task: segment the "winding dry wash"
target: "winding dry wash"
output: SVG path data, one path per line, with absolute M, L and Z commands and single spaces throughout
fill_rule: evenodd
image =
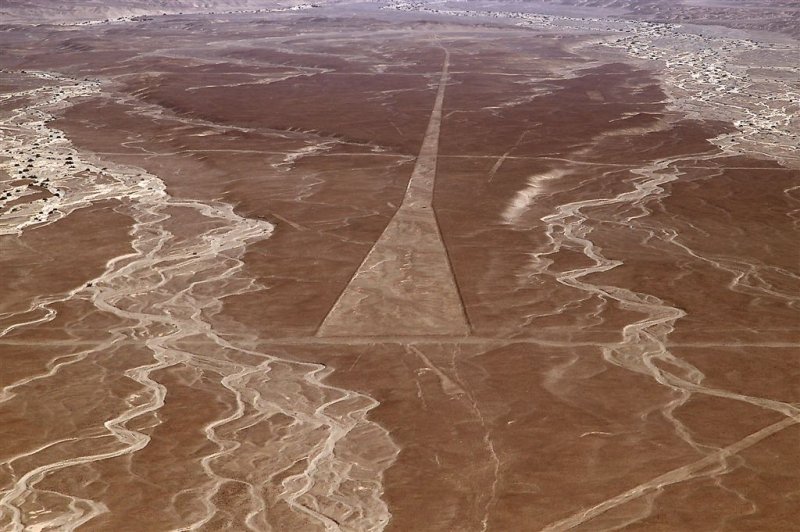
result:
M 0 14 L 0 530 L 99 530 L 556 531 L 565 530 L 796 530 L 800 479 L 800 181 L 800 10 L 790 2 L 541 1 L 217 2 L 213 10 L 191 1 L 83 0 L 57 11 L 48 2 L 5 2 Z
M 36 78 L 54 82 L 51 87 L 7 95 L 10 100 L 32 94 L 35 98 L 5 124 L 12 145 L 9 171 L 23 165 L 25 154 L 44 152 L 45 161 L 24 174 L 52 193 L 41 209 L 25 218 L 23 209 L 9 208 L 9 229 L 21 237 L 31 228 L 51 223 L 77 209 L 112 197 L 122 200 L 117 210 L 131 218 L 130 251 L 107 261 L 103 272 L 65 294 L 35 299 L 30 306 L 4 314 L 4 337 L 20 329 L 47 324 L 59 315 L 54 305 L 84 300 L 118 321 L 99 345 L 83 347 L 80 351 L 51 358 L 40 373 L 25 376 L 4 386 L 2 399 L 11 409 L 25 389 L 63 374 L 70 365 L 82 365 L 132 339 L 152 354 L 151 361 L 124 369 L 123 375 L 141 387 L 124 398 L 125 408 L 65 438 L 40 442 L 39 447 L 4 458 L 3 465 L 14 474 L 0 502 L 14 530 L 28 527 L 24 514 L 37 513 L 36 529 L 74 528 L 109 510 L 102 502 L 36 487 L 44 478 L 59 470 L 125 456 L 144 449 L 152 438 L 134 425 L 158 425 L 158 412 L 165 405 L 169 389 L 153 375 L 175 366 L 195 377 L 217 379 L 235 408 L 199 428 L 217 450 L 198 461 L 206 478 L 185 490 L 194 493 L 195 516 L 184 526 L 193 530 L 207 525 L 261 528 L 268 526 L 263 485 L 282 475 L 280 499 L 321 524 L 341 522 L 357 528 L 377 528 L 389 519 L 385 506 L 379 499 L 381 464 L 389 463 L 397 451 L 383 428 L 371 426 L 364 414 L 376 404 L 370 397 L 323 383 L 327 368 L 319 364 L 297 362 L 237 344 L 221 336 L 202 315 L 219 312 L 224 298 L 259 289 L 254 280 L 241 274 L 241 256 L 249 244 L 269 237 L 274 228 L 270 223 L 238 216 L 229 204 L 172 199 L 165 191 L 163 181 L 141 170 L 116 165 L 101 169 L 72 149 L 61 131 L 46 126 L 53 117 L 47 111 L 70 99 L 91 94 L 98 84 L 33 73 Z M 260 464 L 259 471 L 231 477 L 224 470 L 241 459 L 237 433 L 278 416 L 291 426 L 291 440 L 277 442 L 270 464 Z M 351 494 L 338 491 L 349 482 L 351 465 L 340 460 L 333 451 L 367 435 L 370 454 L 361 464 L 360 493 Z M 220 516 L 216 499 L 238 483 L 237 516 Z M 179 228 L 167 227 L 172 212 L 181 212 L 189 220 Z M 42 456 L 35 467 L 18 476 L 16 464 Z M 66 173 L 54 161 L 69 161 Z M 293 475 L 286 470 L 304 463 Z M 358 456 L 360 444 L 349 452 Z

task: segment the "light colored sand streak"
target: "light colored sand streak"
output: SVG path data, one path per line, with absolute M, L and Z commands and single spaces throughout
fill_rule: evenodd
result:
M 733 444 L 710 454 L 695 462 L 675 469 L 637 486 L 621 494 L 574 515 L 542 528 L 542 532 L 553 532 L 570 530 L 616 507 L 654 492 L 676 483 L 682 482 L 699 477 L 723 475 L 728 469 L 726 460 L 740 452 L 789 427 L 800 423 L 800 419 L 784 419 L 747 436 Z
M 399 335 L 469 335 L 469 326 L 433 209 L 433 197 L 443 105 L 448 78 L 449 52 L 444 50 L 445 56 L 435 101 L 424 139 L 411 176 L 403 202 L 344 290 L 319 328 L 318 336 Z

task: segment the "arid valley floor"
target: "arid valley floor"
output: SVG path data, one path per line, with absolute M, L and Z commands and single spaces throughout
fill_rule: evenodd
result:
M 685 530 L 797 531 L 800 525 L 800 4 L 790 1 L 415 1 L 325 2 L 84 0 L 66 3 L 4 0 L 0 10 L 0 530 L 516 531 Z

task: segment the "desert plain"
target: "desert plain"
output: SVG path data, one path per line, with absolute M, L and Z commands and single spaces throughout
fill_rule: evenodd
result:
M 13 0 L 0 5 L 0 530 L 272 530 L 276 531 L 799 530 L 800 517 L 800 7 L 793 1 L 372 1 L 368 2 L 134 1 L 53 3 Z

